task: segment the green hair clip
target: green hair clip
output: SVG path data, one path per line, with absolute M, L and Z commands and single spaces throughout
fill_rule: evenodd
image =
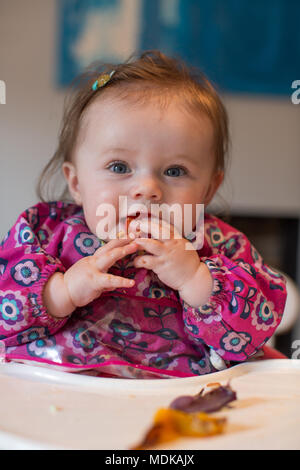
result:
M 104 74 L 106 73 L 101 74 L 93 84 L 92 86 L 92 90 L 95 91 L 99 88 L 105 86 L 112 77 L 115 72 L 115 70 L 114 70 L 109 74 Z

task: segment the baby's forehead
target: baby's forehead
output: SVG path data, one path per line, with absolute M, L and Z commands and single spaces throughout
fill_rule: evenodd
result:
M 125 84 L 121 84 L 112 88 L 108 88 L 99 93 L 83 112 L 83 118 L 88 114 L 92 113 L 96 108 L 97 112 L 102 106 L 116 108 L 120 106 L 137 106 L 137 107 L 146 105 L 160 108 L 161 109 L 165 109 L 171 102 L 178 101 L 179 103 L 179 94 L 175 92 L 175 90 L 161 88 L 152 86 L 151 84 L 142 86 L 133 86 L 133 84 L 123 85 Z
M 79 130 L 83 130 L 98 116 L 106 115 L 107 120 L 113 119 L 114 114 L 120 110 L 128 109 L 133 110 L 141 110 L 147 107 L 151 113 L 151 107 L 155 112 L 159 111 L 162 113 L 172 107 L 176 107 L 176 109 L 199 120 L 200 113 L 202 118 L 206 118 L 209 122 L 210 119 L 205 109 L 194 101 L 184 89 L 178 90 L 173 87 L 164 88 L 146 84 L 135 86 L 132 84 L 125 86 L 123 84 L 103 90 L 90 103 L 83 112 L 81 116 Z
M 109 151 L 115 155 L 122 150 L 122 155 L 140 156 L 142 161 L 148 157 L 147 161 L 159 153 L 166 160 L 180 156 L 182 162 L 187 157 L 198 161 L 207 154 L 210 158 L 214 144 L 213 128 L 208 118 L 188 117 L 191 113 L 183 107 L 185 115 L 177 109 L 182 105 L 176 97 L 162 108 L 160 102 L 149 100 L 145 103 L 130 97 L 118 96 L 106 93 L 106 96 L 100 96 L 91 103 L 85 115 L 77 142 L 78 155 L 84 154 L 88 150 L 95 154 L 99 160 L 100 155 L 107 157 Z
M 138 88 L 130 86 L 120 86 L 101 91 L 88 105 L 81 114 L 78 129 L 77 138 L 77 142 L 82 140 L 86 134 L 88 127 L 104 115 L 106 120 L 113 120 L 116 115 L 120 110 L 124 112 L 128 109 L 133 110 L 138 110 L 143 109 L 146 105 L 150 110 L 152 106 L 153 109 L 162 111 L 166 110 L 171 103 L 175 104 L 175 100 L 179 101 L 175 94 L 168 93 L 164 93 L 160 90 L 149 87 L 138 87 Z

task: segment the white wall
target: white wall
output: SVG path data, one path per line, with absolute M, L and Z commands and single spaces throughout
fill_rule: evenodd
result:
M 54 152 L 63 104 L 63 93 L 55 88 L 55 57 L 56 39 L 55 24 L 56 16 L 54 0 L 0 0 L 0 78 L 6 82 L 6 105 L 0 105 L 0 156 L 1 162 L 0 185 L 0 208 L 1 216 L 0 239 L 4 235 L 21 211 L 38 201 L 33 190 L 39 173 Z
M 0 238 L 2 238 L 22 210 L 37 202 L 34 189 L 40 171 L 55 151 L 63 104 L 63 91 L 57 89 L 55 83 L 55 57 L 57 44 L 56 19 L 56 0 L 0 0 L 0 79 L 6 82 L 6 105 L 0 105 L 0 211 L 1 215 Z M 226 96 L 225 101 L 231 121 L 231 130 L 233 143 L 231 168 L 221 193 L 231 206 L 234 212 L 260 213 L 284 215 L 300 215 L 300 186 L 299 182 L 300 170 L 300 105 L 293 105 L 288 97 L 279 99 L 248 96 Z M 291 77 L 291 81 L 300 77 Z

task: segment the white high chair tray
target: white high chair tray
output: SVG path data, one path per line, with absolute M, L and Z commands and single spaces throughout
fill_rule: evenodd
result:
M 14 363 L 0 364 L 1 399 L 0 404 L 0 449 L 93 449 L 126 450 L 130 449 L 139 443 L 153 422 L 153 416 L 160 407 L 168 407 L 174 398 L 183 395 L 194 395 L 207 384 L 218 382 L 223 385 L 229 382 L 237 394 L 237 401 L 231 403 L 232 408 L 225 408 L 212 416 L 223 416 L 227 418 L 227 426 L 223 434 L 206 438 L 182 438 L 155 449 L 300 449 L 300 360 L 280 359 L 240 364 L 227 370 L 199 377 L 172 379 L 142 380 L 100 378 L 62 372 L 46 368 Z

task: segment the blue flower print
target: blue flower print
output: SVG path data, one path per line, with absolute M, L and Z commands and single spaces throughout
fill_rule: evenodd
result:
M 98 344 L 96 340 L 95 336 L 91 331 L 86 328 L 88 327 L 80 327 L 72 332 L 73 340 L 73 344 L 75 348 L 83 349 L 86 352 L 93 351 Z
M 59 352 L 56 347 L 56 342 L 54 337 L 50 336 L 45 338 L 39 338 L 34 341 L 27 344 L 26 347 L 28 353 L 32 356 L 46 359 L 50 359 L 51 361 L 60 362 Z
M 115 335 L 126 338 L 126 339 L 131 340 L 136 336 L 136 332 L 133 327 L 133 326 L 128 323 L 124 323 L 118 320 L 113 320 L 110 324 L 110 328 L 114 331 Z
M 17 342 L 20 344 L 24 344 L 30 342 L 32 342 L 45 337 L 49 337 L 50 336 L 49 331 L 47 327 L 32 327 L 28 329 L 17 335 Z
M 26 259 L 16 264 L 12 269 L 11 267 L 11 275 L 15 282 L 23 286 L 30 286 L 40 279 L 40 270 L 37 265 L 32 259 Z
M 229 331 L 220 339 L 220 344 L 223 349 L 232 353 L 237 354 L 241 353 L 248 345 L 251 341 L 252 340 L 251 335 L 246 332 L 239 332 Z
M 2 304 L 0 306 L 0 310 L 4 321 L 9 321 L 16 322 L 20 313 L 20 308 L 18 308 L 17 302 L 19 302 L 14 299 L 10 299 L 6 298 L 4 299 L 0 299 L 2 300 Z
M 27 224 L 24 223 L 20 225 L 19 229 L 18 238 L 18 242 L 21 244 L 33 244 L 35 240 L 35 236 L 32 230 Z
M 225 248 L 225 256 L 230 257 L 232 257 L 240 248 L 241 247 L 239 239 L 237 236 L 234 236 L 227 241 L 224 246 Z
M 0 291 L 0 317 L 2 326 L 5 330 L 18 329 L 23 324 L 21 323 L 27 324 L 24 315 L 26 298 L 22 296 L 20 292 L 16 291 L 9 290 L 7 291 Z
M 78 234 L 77 234 L 75 238 L 74 239 L 74 246 L 77 251 L 83 256 L 88 256 L 93 255 L 98 248 L 104 244 L 104 241 L 102 244 L 100 241 L 96 236 L 89 232 L 82 232 Z
M 209 360 L 205 358 L 206 357 L 199 359 L 201 360 L 191 357 L 188 360 L 189 367 L 192 373 L 196 375 L 203 375 L 212 372 L 212 367 Z
M 269 330 L 271 328 L 275 328 L 278 323 L 278 315 L 274 308 L 274 304 L 270 301 L 268 302 L 264 299 L 259 303 L 251 314 L 252 320 L 252 325 L 255 326 L 256 330 L 260 330 L 265 331 Z
M 149 291 L 146 295 L 151 298 L 161 298 L 166 296 L 166 289 L 159 285 L 155 283 L 149 287 Z M 147 288 L 146 291 L 148 290 Z
M 224 240 L 224 236 L 222 232 L 218 227 L 214 226 L 213 226 L 209 228 L 208 234 L 211 241 L 212 246 L 216 247 L 220 245 Z

